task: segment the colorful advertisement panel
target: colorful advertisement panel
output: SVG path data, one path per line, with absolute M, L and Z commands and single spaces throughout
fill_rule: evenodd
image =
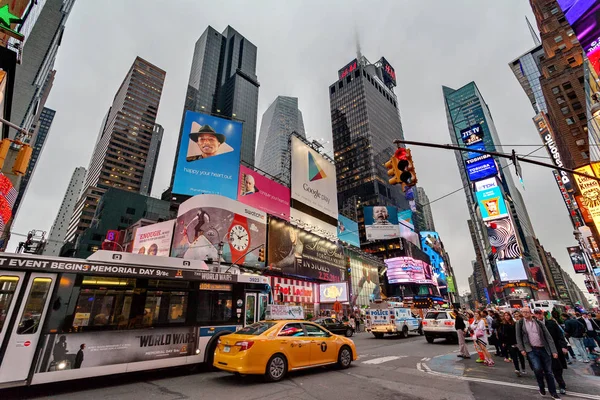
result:
M 485 223 L 487 230 L 488 239 L 497 260 L 516 259 L 521 257 L 521 252 L 514 226 L 510 218 L 505 218 L 492 221 L 486 221 Z
M 143 254 L 156 256 L 169 257 L 173 235 L 175 220 L 172 220 L 150 225 L 143 227 L 137 228 L 134 235 L 133 248 L 132 252 L 138 254 Z
M 448 275 L 447 280 L 447 289 L 448 293 L 457 293 L 456 290 L 454 282 L 454 278 L 450 275 Z
M 337 227 L 318 218 L 300 211 L 294 208 L 290 208 L 290 223 L 304 230 L 308 231 L 332 241 L 337 242 L 338 239 L 337 234 Z
M 337 233 L 338 239 L 346 243 L 356 247 L 360 247 L 359 230 L 358 223 L 340 214 L 338 216 L 338 222 Z
M 498 186 L 493 188 L 476 192 L 477 203 L 478 202 L 482 217 L 484 221 L 489 220 L 507 217 L 508 213 L 503 195 L 501 190 Z
M 486 179 L 479 181 L 475 182 L 476 191 L 478 192 L 493 188 L 498 187 L 498 186 L 496 178 L 488 178 L 490 179 Z
M 409 224 L 405 220 L 400 220 L 399 223 L 400 237 L 420 248 L 421 247 L 421 243 L 419 235 L 414 231 L 414 226 Z
M 206 194 L 195 196 L 181 204 L 179 208 L 171 254 L 174 257 L 201 260 L 205 261 L 209 259 L 215 261 L 219 259 L 219 247 L 222 242 L 223 246 L 221 261 L 227 263 L 233 263 L 243 266 L 255 268 L 264 268 L 265 262 L 259 260 L 259 254 L 260 246 L 266 246 L 266 213 L 226 197 Z
M 517 258 L 515 259 L 497 260 L 496 263 L 500 277 L 501 282 L 519 281 L 528 279 L 523 262 L 522 258 Z
M 177 163 L 173 186 L 173 193 L 192 196 L 200 194 L 214 194 L 236 199 L 237 195 L 242 129 L 241 123 L 201 113 L 186 111 L 180 144 L 177 155 Z
M 404 210 L 398 211 L 398 220 L 399 222 L 403 221 L 409 226 L 413 229 L 414 229 L 414 224 L 412 216 L 413 215 L 413 211 L 409 209 L 408 210 Z
M 189 356 L 196 354 L 196 348 L 198 341 L 198 327 L 178 327 L 176 328 L 157 328 L 138 330 L 122 330 L 95 332 L 49 334 L 47 342 L 42 351 L 41 363 L 37 366 L 36 373 L 56 372 L 61 373 L 69 370 L 89 368 L 111 365 Z M 62 362 L 65 366 L 62 370 L 58 367 Z
M 317 283 L 301 280 L 279 277 L 271 277 L 271 282 L 273 294 L 277 300 L 281 294 L 283 297 L 283 302 L 305 303 L 309 304 L 318 302 L 317 296 L 318 290 L 318 285 Z
M 470 181 L 475 181 L 487 178 L 494 176 L 498 174 L 498 170 L 495 161 L 492 156 L 488 155 L 482 155 L 477 157 L 466 160 L 465 162 L 467 174 Z
M 600 184 L 597 180 L 578 175 L 573 175 L 581 194 L 580 203 L 588 210 L 591 217 L 595 224 L 596 228 L 600 228 Z M 593 169 L 589 164 L 585 166 L 577 169 L 575 171 L 592 176 L 594 176 Z
M 554 136 L 545 113 L 541 112 L 533 118 L 534 123 L 550 157 L 551 157 L 552 161 L 555 166 L 563 168 L 564 167 L 561 155 L 557 145 L 554 140 Z M 569 192 L 572 191 L 572 184 L 568 173 L 563 171 L 557 172 L 560 176 L 563 185 Z
M 351 305 L 360 307 L 367 306 L 373 301 L 381 298 L 381 293 L 379 276 L 377 264 L 373 261 L 361 256 L 357 253 L 345 249 L 345 254 L 349 258 L 351 273 L 351 282 L 352 294 Z
M 600 73 L 600 13 L 600 3 L 596 0 L 558 0 L 559 5 L 563 11 L 567 20 L 572 27 L 585 53 L 592 64 L 596 72 Z
M 469 149 L 476 150 L 485 151 L 485 144 L 482 139 L 481 141 L 471 144 L 466 147 Z M 475 152 L 467 152 L 467 157 L 468 159 L 480 156 L 483 153 Z
M 568 253 L 576 274 L 577 273 L 581 273 L 585 274 L 587 271 L 587 267 L 584 256 L 579 246 L 573 246 L 567 248 Z
M 292 160 L 291 173 L 291 198 L 300 202 L 336 219 L 338 215 L 336 171 L 334 164 L 312 149 L 296 136 L 292 136 L 291 143 Z
M 430 265 L 420 260 L 417 260 L 411 257 L 398 257 L 384 260 L 387 267 L 387 272 L 386 272 L 389 284 L 400 283 L 434 284 L 432 271 Z
M 447 281 L 446 270 L 443 257 L 442 255 L 444 251 L 438 233 L 431 231 L 420 231 L 422 250 L 429 256 L 430 262 L 437 284 L 440 289 L 447 287 Z
M 482 141 L 484 134 L 484 132 L 480 124 L 476 124 L 460 131 L 462 141 L 465 145 L 469 146 Z
M 274 181 L 249 168 L 242 165 L 240 167 L 237 201 L 258 209 L 282 219 L 289 220 L 290 216 L 290 192 L 289 188 Z
M 333 303 L 337 301 L 344 303 L 349 301 L 348 287 L 346 282 L 339 282 L 337 283 L 321 283 L 319 286 L 319 295 L 320 303 Z
M 380 240 L 391 239 L 400 237 L 400 231 L 399 227 L 397 209 L 392 206 L 369 206 L 363 208 L 364 212 L 364 220 L 367 240 Z
M 269 243 L 267 255 L 268 259 L 269 270 L 291 276 L 306 277 L 323 281 L 336 282 L 345 281 L 345 258 L 343 252 L 343 247 L 326 239 L 293 226 L 286 222 L 272 218 L 269 223 L 269 231 L 268 235 Z

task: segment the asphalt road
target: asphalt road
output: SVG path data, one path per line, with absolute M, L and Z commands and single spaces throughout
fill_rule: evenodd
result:
M 0 391 L 0 399 L 65 399 L 69 400 L 112 399 L 174 400 L 178 399 L 295 400 L 370 399 L 384 400 L 443 399 L 449 400 L 484 399 L 521 399 L 539 396 L 534 389 L 535 382 L 531 376 L 520 385 L 514 382 L 492 383 L 504 379 L 499 369 L 509 367 L 499 365 L 496 371 L 487 371 L 483 365 L 480 371 L 491 383 L 483 379 L 462 376 L 463 363 L 473 360 L 463 361 L 455 357 L 457 345 L 438 340 L 433 344 L 428 344 L 422 336 L 412 336 L 407 339 L 391 337 L 378 340 L 365 332 L 354 337 L 360 357 L 349 369 L 321 368 L 292 373 L 280 383 L 265 383 L 261 377 L 238 377 L 224 372 L 193 372 L 183 369 L 176 369 L 139 373 L 115 377 L 107 377 Z M 600 389 L 577 398 L 600 399 Z M 590 379 L 592 389 L 599 378 L 581 376 L 577 379 Z M 447 371 L 435 372 L 428 365 L 444 367 Z

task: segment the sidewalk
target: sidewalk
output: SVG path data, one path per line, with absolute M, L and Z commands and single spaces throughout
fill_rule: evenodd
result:
M 526 359 L 526 375 L 519 377 L 514 373 L 514 366 L 512 362 L 506 363 L 502 357 L 493 356 L 495 363 L 495 367 L 488 367 L 482 364 L 476 363 L 478 356 L 476 352 L 471 353 L 471 359 L 463 359 L 456 356 L 458 354 L 456 350 L 453 353 L 435 357 L 425 364 L 434 372 L 450 375 L 472 378 L 499 381 L 511 384 L 517 384 L 537 386 L 537 382 L 533 373 Z M 567 392 L 571 391 L 576 392 L 596 395 L 600 394 L 600 376 L 595 376 L 595 373 L 600 373 L 600 364 L 574 362 L 562 373 L 567 385 Z

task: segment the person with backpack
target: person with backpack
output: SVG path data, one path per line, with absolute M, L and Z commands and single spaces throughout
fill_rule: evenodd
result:
M 587 352 L 584 342 L 584 338 L 586 327 L 576 319 L 565 313 L 563 313 L 562 316 L 565 323 L 565 335 L 570 342 L 571 342 L 572 346 L 579 355 L 580 359 L 579 361 L 587 363 L 589 362 L 589 358 Z

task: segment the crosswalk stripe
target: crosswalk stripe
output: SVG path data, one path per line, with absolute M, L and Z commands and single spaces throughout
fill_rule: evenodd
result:
M 399 359 L 407 356 L 386 356 L 388 357 L 383 357 L 377 358 L 362 362 L 364 364 L 379 364 L 395 360 Z

